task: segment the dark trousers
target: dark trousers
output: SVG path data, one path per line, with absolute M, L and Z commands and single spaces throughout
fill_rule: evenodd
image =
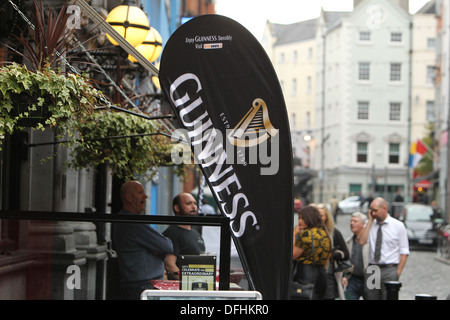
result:
M 323 300 L 326 292 L 327 286 L 327 274 L 324 266 L 316 265 L 299 264 L 299 267 L 296 279 L 304 283 L 314 283 L 313 300 Z
M 363 299 L 364 297 L 364 290 L 365 286 L 364 277 L 361 277 L 351 276 L 349 280 L 348 281 L 348 285 L 346 289 L 345 295 L 347 300 L 359 300 L 361 296 Z
M 140 300 L 140 296 L 142 292 L 149 289 L 153 289 L 154 288 L 151 284 L 149 279 L 148 281 L 146 281 L 135 283 L 121 283 L 121 298 L 124 300 Z

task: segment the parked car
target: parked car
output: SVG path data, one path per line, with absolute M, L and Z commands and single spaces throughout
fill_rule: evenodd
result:
M 415 204 L 406 204 L 404 208 L 402 216 L 400 218 L 404 223 L 406 227 L 410 246 L 419 245 L 431 246 L 436 247 L 437 245 L 437 234 L 436 225 L 433 220 L 434 212 L 432 207 L 428 205 L 413 203 Z
M 368 213 L 368 203 L 366 202 L 361 203 L 361 199 L 360 196 L 350 196 L 339 202 L 338 207 L 338 213 L 341 214 L 351 214 L 355 212 L 360 211 L 364 213 Z

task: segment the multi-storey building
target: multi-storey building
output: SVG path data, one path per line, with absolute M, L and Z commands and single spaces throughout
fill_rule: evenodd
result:
M 439 160 L 434 162 L 439 168 L 439 193 L 440 205 L 449 215 L 450 202 L 448 180 L 449 173 L 448 169 L 450 148 L 449 147 L 448 130 L 450 122 L 449 102 L 449 98 L 450 79 L 449 75 L 450 65 L 450 54 L 449 50 L 450 38 L 449 32 L 450 28 L 450 5 L 448 1 L 436 0 L 437 35 L 436 54 L 436 99 L 435 97 L 437 116 L 437 128 L 435 136 L 435 143 L 438 147 L 436 152 L 439 156 Z
M 413 19 L 409 12 L 408 1 L 379 1 L 366 0 L 354 2 L 354 10 L 350 12 L 322 12 L 318 19 L 285 26 L 268 23 L 263 40 L 263 45 L 268 46 L 268 50 L 283 86 L 294 138 L 298 131 L 311 131 L 311 139 L 309 143 L 311 166 L 317 173 L 314 183 L 313 201 L 327 201 L 334 195 L 340 196 L 360 193 L 364 196 L 381 195 L 391 200 L 398 189 L 406 196 L 411 188 L 411 174 L 408 164 L 409 147 L 412 141 L 423 134 L 426 121 L 426 106 L 432 109 L 433 99 L 432 85 L 426 85 L 427 64 L 433 67 L 433 54 L 426 46 L 431 44 L 434 37 L 432 15 L 424 13 L 416 18 L 422 26 L 417 28 L 418 38 L 415 44 L 412 39 Z M 310 61 L 304 56 L 299 55 L 298 68 L 294 66 L 292 58 L 302 45 L 309 46 L 313 56 Z M 313 93 L 310 101 L 307 92 L 309 78 Z M 411 78 L 413 63 L 417 72 Z M 413 44 L 417 50 L 413 57 Z M 305 119 L 311 119 L 311 128 L 308 123 Z M 413 101 L 414 94 L 420 98 Z

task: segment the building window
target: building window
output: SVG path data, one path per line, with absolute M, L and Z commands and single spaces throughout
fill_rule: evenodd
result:
M 285 57 L 284 53 L 281 53 L 279 57 L 279 64 L 284 64 L 284 61 Z
M 434 122 L 435 120 L 435 110 L 434 101 L 426 101 L 426 117 L 427 121 Z
M 428 38 L 427 41 L 427 47 L 430 49 L 435 49 L 436 47 L 436 39 L 434 38 Z
M 400 32 L 392 32 L 391 35 L 390 41 L 394 43 L 401 43 L 402 41 L 402 33 Z
M 427 78 L 426 80 L 427 84 L 434 84 L 435 78 L 435 67 L 433 66 L 427 66 Z
M 305 127 L 306 129 L 310 129 L 311 127 L 311 113 L 308 111 L 307 111 L 305 119 Z
M 369 102 L 365 101 L 360 101 L 358 102 L 358 106 L 357 119 L 360 120 L 368 120 L 369 118 Z
M 391 102 L 390 105 L 389 120 L 392 121 L 400 121 L 401 111 L 401 103 L 395 102 Z
M 293 113 L 291 115 L 291 129 L 294 130 L 296 129 L 296 115 L 297 114 Z
M 366 62 L 360 62 L 359 65 L 358 79 L 361 80 L 370 80 L 370 63 Z
M 368 143 L 366 142 L 357 142 L 357 163 L 367 163 L 368 157 Z
M 399 164 L 400 162 L 400 144 L 398 143 L 389 143 L 389 164 Z
M 394 81 L 397 82 L 401 81 L 401 63 L 391 63 L 390 66 L 390 81 Z
M 293 53 L 293 63 L 296 64 L 298 59 L 298 52 L 295 50 Z
M 296 96 L 297 85 L 297 81 L 298 80 L 294 79 L 292 81 L 292 89 L 291 94 L 292 96 Z
M 308 77 L 307 78 L 307 85 L 306 92 L 308 95 L 311 94 L 312 86 L 312 80 L 310 76 Z
M 359 34 L 359 41 L 364 42 L 370 42 L 371 40 L 371 32 L 369 31 L 360 31 Z
M 313 49 L 312 48 L 308 48 L 308 60 L 312 60 L 313 56 Z

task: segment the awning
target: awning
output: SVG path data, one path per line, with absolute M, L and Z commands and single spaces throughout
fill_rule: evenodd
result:
M 429 180 L 423 180 L 419 182 L 414 185 L 415 188 L 419 188 L 419 187 L 428 189 L 429 188 L 430 188 L 432 184 L 431 183 Z

